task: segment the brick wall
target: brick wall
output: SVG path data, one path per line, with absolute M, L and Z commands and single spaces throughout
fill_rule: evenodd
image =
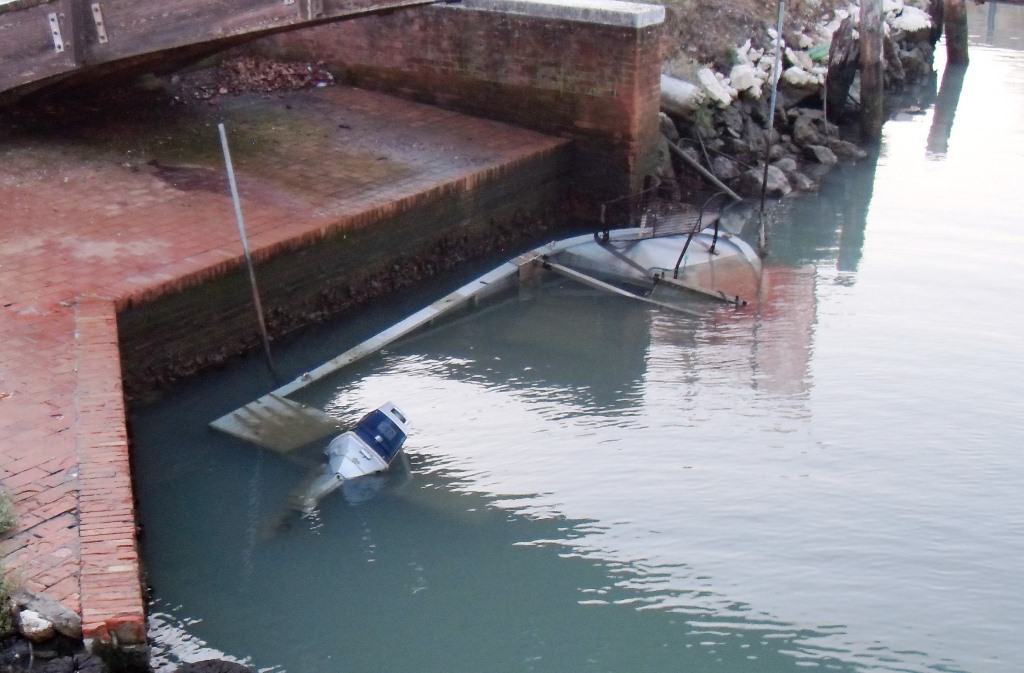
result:
M 357 86 L 379 89 L 421 101 L 574 139 L 573 190 L 593 202 L 632 194 L 642 188 L 644 177 L 654 172 L 660 89 L 660 18 L 639 27 L 613 22 L 510 13 L 461 3 L 413 8 L 289 32 L 259 41 L 252 48 L 277 57 L 322 60 L 340 77 Z M 636 11 L 655 11 L 648 6 L 604 2 Z
M 303 242 L 287 241 L 279 251 L 263 255 L 256 271 L 269 332 L 277 338 L 311 323 L 322 322 L 433 275 L 456 267 L 463 261 L 500 251 L 502 245 L 520 245 L 546 227 L 566 226 L 564 176 L 569 158 L 567 144 L 552 151 L 465 178 L 353 216 L 334 229 L 337 233 Z M 150 301 L 117 305 L 125 394 L 132 400 L 242 353 L 259 348 L 260 340 L 247 269 L 238 267 Z

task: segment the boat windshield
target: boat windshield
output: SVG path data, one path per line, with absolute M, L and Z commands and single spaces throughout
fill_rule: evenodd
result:
M 377 409 L 365 415 L 356 426 L 356 434 L 375 451 L 384 460 L 389 463 L 400 450 L 406 438 L 405 433 L 386 415 Z

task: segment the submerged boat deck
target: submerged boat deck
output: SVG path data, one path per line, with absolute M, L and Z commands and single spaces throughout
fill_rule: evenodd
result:
M 223 118 L 228 130 L 259 140 L 259 148 L 240 148 L 236 160 L 250 245 L 257 257 L 321 235 L 328 228 L 369 221 L 428 190 L 466 189 L 512 165 L 550 161 L 568 145 L 565 140 L 358 90 L 334 87 L 279 96 L 249 95 L 201 108 L 193 118 L 168 126 L 166 120 L 129 118 L 48 131 L 4 131 L 0 136 L 0 203 L 5 213 L 0 235 L 0 488 L 12 495 L 17 514 L 16 528 L 0 545 L 5 571 L 25 588 L 45 593 L 82 617 L 85 638 L 124 645 L 145 645 L 145 599 L 142 591 L 117 328 L 117 312 L 133 302 L 148 301 L 199 283 L 242 259 L 231 200 L 214 162 L 197 168 L 194 157 L 175 166 L 173 152 L 216 157 L 219 150 L 214 120 Z
M 742 307 L 747 301 L 716 288 L 753 290 L 760 281 L 761 261 L 748 244 L 715 226 L 702 229 L 701 214 L 688 210 L 675 212 L 660 222 L 644 222 L 642 226 L 581 235 L 550 242 L 507 261 L 313 369 L 249 403 L 211 422 L 211 427 L 239 439 L 284 453 L 339 431 L 339 423 L 321 411 L 292 400 L 289 396 L 437 321 L 489 298 L 524 280 L 531 280 L 547 270 L 599 290 L 692 316 L 701 316 L 700 312 L 674 303 L 657 300 L 621 287 L 617 282 L 638 283 L 649 291 L 659 284 L 677 291 L 710 297 Z M 689 258 L 700 258 L 688 269 L 679 267 Z

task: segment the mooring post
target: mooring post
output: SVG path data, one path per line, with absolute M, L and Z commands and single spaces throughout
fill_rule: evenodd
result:
M 248 244 L 245 226 L 225 129 L 223 122 L 218 124 L 218 128 L 238 227 L 244 254 L 247 264 L 253 298 L 258 322 L 268 366 L 272 372 L 276 372 L 271 354 L 268 335 L 263 313 L 255 274 L 254 265 Z
M 880 139 L 884 116 L 884 59 L 883 48 L 884 14 L 882 8 L 882 0 L 864 0 L 861 5 L 860 29 L 861 107 L 861 137 L 867 141 L 876 141 Z
M 947 57 L 947 64 L 954 65 L 965 65 L 969 63 L 968 50 L 968 39 L 969 35 L 965 0 L 944 0 L 944 27 L 946 39 Z

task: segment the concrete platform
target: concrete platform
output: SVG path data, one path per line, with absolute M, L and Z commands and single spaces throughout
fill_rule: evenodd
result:
M 117 310 L 203 281 L 240 262 L 241 249 L 215 124 L 224 120 L 232 147 L 251 247 L 258 258 L 323 236 L 325 231 L 374 221 L 357 215 L 386 212 L 426 189 L 470 183 L 505 166 L 564 152 L 564 140 L 350 88 L 330 87 L 287 94 L 256 94 L 154 106 L 152 101 L 127 101 L 114 112 L 100 99 L 90 108 L 53 112 L 50 121 L 35 119 L 0 128 L 0 486 L 12 495 L 18 512 L 18 527 L 0 546 L 7 572 L 26 587 L 44 592 L 82 615 L 84 637 L 124 645 L 145 643 L 145 600 L 142 592 L 117 334 Z

